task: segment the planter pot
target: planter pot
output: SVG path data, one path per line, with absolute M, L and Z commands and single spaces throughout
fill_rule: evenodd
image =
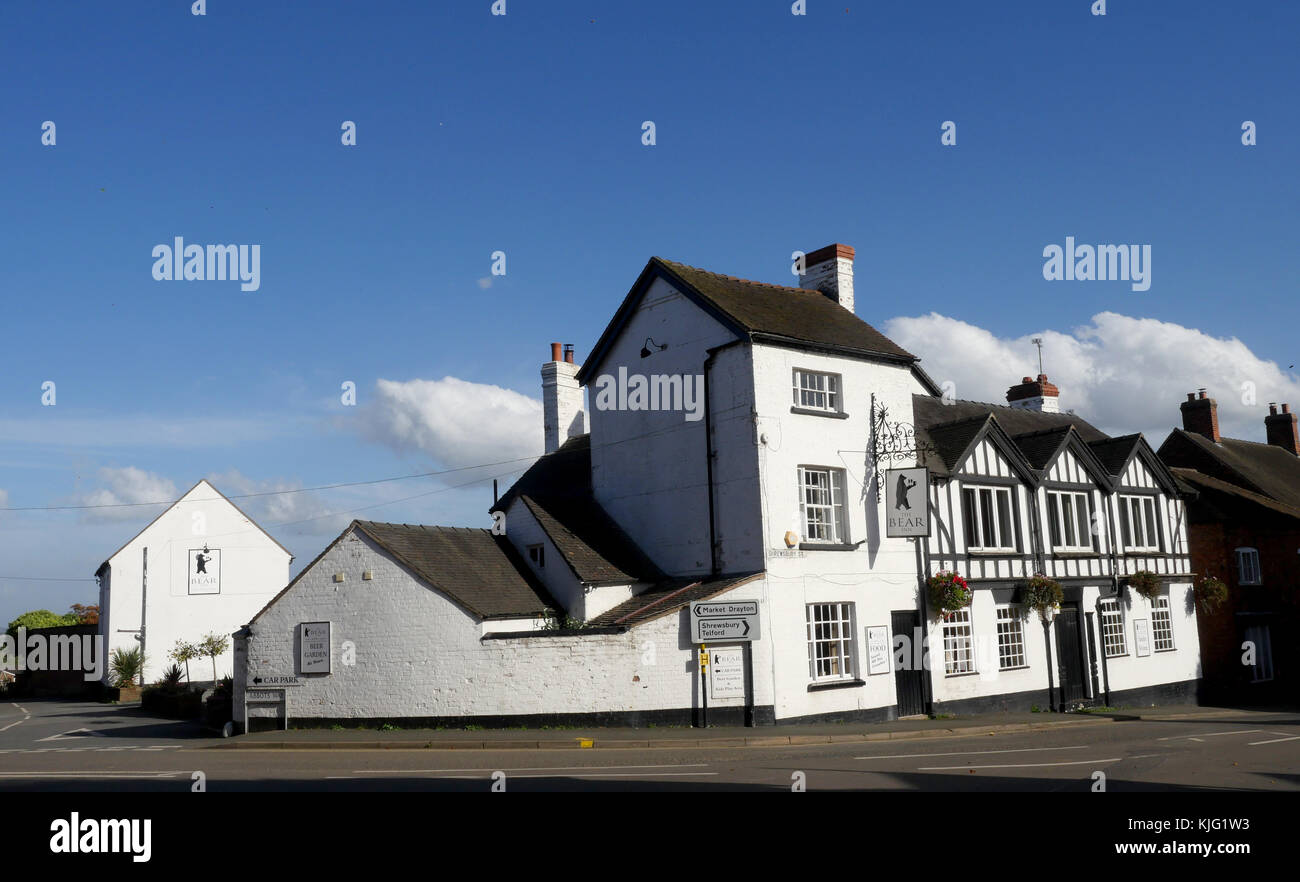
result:
M 141 687 L 137 686 L 130 686 L 128 687 L 118 687 L 118 696 L 117 700 L 120 702 L 139 702 L 141 699 Z

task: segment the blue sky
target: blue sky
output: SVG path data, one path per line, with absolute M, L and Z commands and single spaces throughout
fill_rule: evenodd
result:
M 1047 370 L 1103 428 L 1158 432 L 1175 424 L 1181 392 L 1208 385 L 1223 401 L 1241 377 L 1258 384 L 1258 400 L 1229 413 L 1243 436 L 1261 435 L 1264 403 L 1295 393 L 1297 166 L 1297 5 L 1114 1 L 1097 17 L 1086 1 L 807 4 L 807 16 L 791 16 L 790 2 L 507 2 L 507 16 L 491 16 L 489 0 L 453 3 L 210 1 L 202 18 L 185 3 L 9 2 L 0 6 L 0 247 L 5 329 L 0 378 L 0 508 L 143 501 L 210 475 L 230 495 L 348 482 L 524 457 L 536 439 L 504 438 L 495 404 L 524 420 L 552 339 L 576 343 L 580 361 L 651 254 L 755 279 L 791 284 L 790 253 L 840 241 L 856 247 L 857 314 L 894 334 L 964 397 L 989 398 L 1035 368 L 1027 336 L 1048 333 Z M 0 623 L 25 610 L 93 600 L 95 567 L 159 511 L 143 507 L 52 512 L 0 511 Z M 477 472 L 241 502 L 306 564 L 349 517 L 486 526 L 493 474 L 507 482 L 523 462 Z M 1138 294 L 1125 282 L 1046 282 L 1041 250 L 1070 234 L 1080 242 L 1151 244 L 1152 289 Z M 260 244 L 261 290 L 242 293 L 237 283 L 154 281 L 152 248 L 182 235 L 188 243 Z M 341 382 L 357 383 L 358 407 L 340 404 Z M 957 146 L 939 145 L 942 121 L 957 123 Z M 357 122 L 357 146 L 340 145 L 342 121 Z M 1257 123 L 1258 145 L 1241 145 L 1242 121 Z M 490 276 L 491 254 L 506 252 L 507 275 Z M 56 122 L 57 145 L 41 145 L 42 121 Z M 56 382 L 56 406 L 41 406 L 42 382 Z M 640 143 L 644 120 L 656 123 L 656 145 Z M 411 404 L 425 390 L 439 407 Z

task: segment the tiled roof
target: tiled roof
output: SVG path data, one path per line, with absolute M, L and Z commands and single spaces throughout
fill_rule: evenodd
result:
M 1101 462 L 1109 474 L 1119 476 L 1127 465 L 1133 452 L 1139 445 L 1142 439 L 1141 435 L 1136 433 L 1128 435 L 1090 442 L 1089 447 Z
M 673 613 L 695 601 L 707 599 L 762 576 L 762 572 L 724 575 L 700 580 L 689 578 L 680 578 L 667 580 L 592 619 L 588 624 L 595 626 L 635 626 Z
M 469 611 L 482 618 L 502 618 L 537 615 L 555 609 L 555 605 L 544 588 L 504 537 L 492 535 L 488 529 L 444 527 L 385 523 L 356 520 L 349 529 L 356 528 L 379 544 L 430 586 L 445 594 Z
M 1013 440 L 1033 469 L 1040 471 L 1046 469 L 1068 437 L 1073 426 L 1065 425 L 1017 435 L 1013 436 Z
M 763 283 L 720 274 L 656 257 L 650 263 L 659 265 L 751 334 L 767 334 L 798 341 L 821 344 L 914 363 L 916 358 L 877 330 L 818 291 Z
M 950 423 L 960 420 L 992 414 L 1004 431 L 1013 436 L 1069 425 L 1073 425 L 1085 442 L 1108 439 L 1108 436 L 1077 415 L 1066 413 L 1047 413 L 1002 405 L 962 400 L 951 400 L 946 403 L 943 399 L 933 396 L 913 394 L 914 421 L 918 428 Z
M 656 582 L 663 579 L 663 574 L 594 499 L 590 478 L 590 435 L 583 435 L 569 440 L 557 450 L 538 459 L 492 508 L 503 511 L 519 496 L 580 580 L 586 582 Z
M 1195 469 L 1263 495 L 1291 507 L 1300 508 L 1300 458 L 1278 446 L 1224 437 L 1217 443 L 1197 433 L 1175 428 L 1160 449 L 1160 456 L 1168 465 Z
M 1238 486 L 1191 469 L 1176 467 L 1169 469 L 1179 481 L 1188 484 L 1201 495 L 1203 500 L 1208 503 L 1210 497 L 1215 497 L 1215 507 L 1222 508 L 1233 503 L 1260 506 L 1272 512 L 1300 521 L 1300 508 L 1275 501 L 1266 496 L 1250 491 Z

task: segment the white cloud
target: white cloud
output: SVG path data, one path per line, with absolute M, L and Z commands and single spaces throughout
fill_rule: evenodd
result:
M 448 376 L 440 380 L 376 381 L 377 401 L 370 405 L 364 424 L 369 437 L 402 452 L 419 451 L 444 468 L 457 468 L 480 463 L 500 462 L 541 455 L 543 448 L 542 403 L 520 393 L 494 385 L 474 383 Z
M 1170 429 L 1182 424 L 1179 406 L 1188 393 L 1202 387 L 1218 402 L 1221 433 L 1227 436 L 1264 441 L 1264 419 L 1269 401 L 1300 403 L 1300 382 L 1276 363 L 1259 358 L 1237 338 L 1219 338 L 1179 324 L 1104 312 L 1093 316 L 1090 323 L 1067 332 L 1046 330 L 1016 338 L 1000 338 L 985 329 L 938 314 L 890 319 L 882 329 L 891 339 L 923 359 L 923 367 L 936 382 L 954 381 L 958 398 L 1006 404 L 1005 391 L 1025 376 L 1038 374 L 1036 350 L 1030 339 L 1042 337 L 1045 374 L 1061 389 L 1060 404 L 1112 435 L 1142 431 L 1153 446 L 1159 447 Z M 1254 384 L 1254 403 L 1249 402 L 1247 384 Z
M 278 479 L 255 480 L 234 469 L 224 473 L 207 475 L 207 480 L 263 528 L 274 534 L 274 527 L 281 525 L 295 525 L 299 532 L 331 534 L 340 532 L 351 520 L 350 515 L 330 513 L 347 507 L 346 502 L 330 507 L 314 491 L 303 491 L 301 482 Z
M 493 285 L 493 278 L 490 276 L 477 279 L 477 286 L 482 290 L 487 290 Z
M 76 497 L 75 504 L 89 506 L 121 506 L 113 507 L 92 508 L 85 512 L 85 517 L 90 520 L 127 520 L 138 519 L 146 513 L 151 517 L 157 514 L 162 508 L 155 509 L 139 504 L 175 501 L 179 496 L 176 486 L 170 479 L 132 466 L 118 468 L 107 467 L 99 469 L 98 476 L 102 486 Z

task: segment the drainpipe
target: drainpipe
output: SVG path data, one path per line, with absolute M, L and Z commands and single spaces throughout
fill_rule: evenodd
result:
M 712 438 L 712 420 L 710 400 L 710 370 L 718 353 L 745 342 L 741 340 L 734 340 L 726 344 L 707 349 L 703 367 L 704 426 L 706 445 L 706 477 L 708 508 L 708 519 L 711 575 L 716 577 L 720 570 L 718 555 L 715 520 L 715 511 L 713 469 L 714 452 Z

